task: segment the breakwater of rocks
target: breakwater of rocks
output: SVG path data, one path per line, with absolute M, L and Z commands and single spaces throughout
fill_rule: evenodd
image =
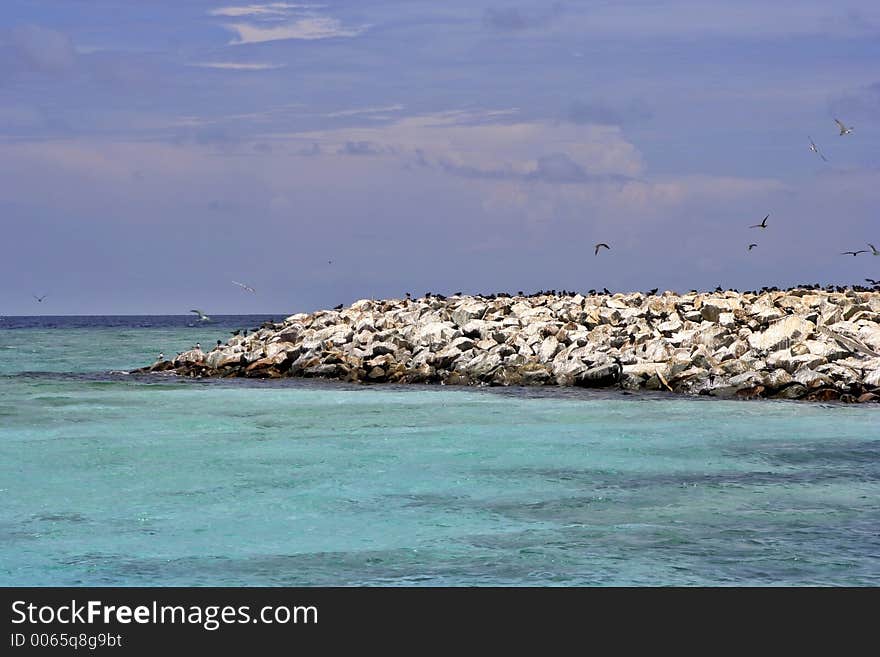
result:
M 758 293 L 737 292 L 588 295 L 568 294 L 426 297 L 415 299 L 361 300 L 343 308 L 291 315 L 281 322 L 267 323 L 247 335 L 238 335 L 207 353 L 197 348 L 143 368 L 137 372 L 170 372 L 193 377 L 319 377 L 354 382 L 435 383 L 461 385 L 555 385 L 659 390 L 724 397 L 764 397 L 826 401 L 880 401 L 880 291 L 862 290 L 829 291 L 799 288 Z

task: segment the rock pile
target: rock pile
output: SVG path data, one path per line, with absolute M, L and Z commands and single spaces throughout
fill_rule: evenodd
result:
M 137 371 L 175 371 L 178 375 L 230 377 L 322 377 L 354 382 L 378 382 L 510 385 L 615 386 L 730 397 L 773 397 L 791 399 L 861 401 L 880 401 L 880 291 L 832 291 L 797 289 L 756 293 L 729 292 L 649 295 L 638 293 L 605 295 L 461 296 L 359 301 L 346 308 L 296 314 L 279 323 L 267 324 L 246 337 L 237 336 L 211 351 L 191 350 Z

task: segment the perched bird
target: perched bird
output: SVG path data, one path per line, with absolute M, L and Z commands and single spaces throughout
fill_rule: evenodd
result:
M 157 361 L 161 361 L 164 360 L 165 357 L 163 352 L 160 352 L 157 357 Z
M 603 293 L 606 295 L 610 295 L 612 294 L 606 287 L 604 288 L 603 289 Z
M 231 335 L 236 336 L 238 336 L 241 331 L 241 329 L 237 329 L 233 331 L 232 330 Z
M 748 245 L 748 249 L 749 251 L 751 250 L 759 244 L 753 243 L 752 243 Z
M 594 248 L 594 255 L 598 255 L 599 250 L 602 246 L 603 247 L 607 249 L 610 250 L 610 248 L 607 244 L 603 243 L 597 243 Z
M 46 294 L 42 296 L 40 296 L 32 295 L 37 302 L 42 303 L 44 299 L 49 295 Z
M 828 161 L 825 156 L 821 153 L 816 145 L 813 141 L 811 137 L 809 137 L 810 141 L 810 150 L 818 155 L 822 160 L 827 162 Z
M 850 254 L 854 256 L 856 256 L 861 253 L 868 253 L 868 251 L 866 250 L 858 250 L 856 251 L 847 251 L 840 253 L 843 254 Z
M 256 291 L 254 288 L 242 283 L 236 281 L 232 281 L 232 283 L 242 288 L 247 291 L 252 292 L 250 293 L 255 293 Z
M 835 117 L 834 121 L 838 126 L 840 131 L 839 136 L 843 136 L 852 132 L 854 128 L 852 125 L 848 127 Z
M 197 342 L 193 348 L 195 350 L 201 350 L 201 346 L 200 343 Z
M 341 304 L 339 304 L 332 309 L 336 310 L 340 310 L 343 308 L 343 304 L 339 303 Z
M 202 321 L 211 321 L 211 318 L 203 313 L 203 311 L 197 309 L 193 309 L 189 312 L 195 313 L 199 316 L 199 320 Z
M 748 227 L 753 228 L 758 227 L 761 228 L 766 228 L 767 226 L 767 221 L 769 217 L 769 214 L 765 216 L 765 217 L 760 224 L 752 225 Z
M 880 255 L 880 251 L 872 244 L 871 243 L 867 243 L 870 248 L 871 248 L 872 254 L 872 255 L 876 256 Z
M 649 295 L 652 296 L 657 294 L 659 288 L 657 288 L 655 287 L 649 291 Z

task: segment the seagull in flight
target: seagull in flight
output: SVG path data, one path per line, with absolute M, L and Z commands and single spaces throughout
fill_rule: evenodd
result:
M 607 244 L 603 243 L 597 243 L 594 248 L 594 255 L 598 255 L 599 250 L 602 246 L 603 247 L 607 249 L 610 250 L 610 248 Z
M 764 218 L 760 224 L 752 225 L 748 227 L 753 228 L 757 227 L 762 228 L 762 229 L 767 227 L 767 221 L 770 215 L 769 214 L 764 217 Z
M 871 243 L 867 243 L 869 247 L 870 247 L 872 251 L 872 255 L 876 256 L 880 255 L 880 251 L 872 244 Z
M 843 254 L 850 254 L 854 256 L 856 256 L 861 253 L 867 253 L 870 251 L 866 250 L 858 250 L 856 251 L 847 251 L 840 253 Z
M 826 157 L 820 152 L 817 146 L 813 141 L 811 137 L 810 138 L 810 150 L 818 155 L 822 160 L 826 162 L 828 161 Z
M 191 309 L 190 312 L 198 314 L 200 322 L 201 321 L 211 321 L 211 318 L 205 314 L 201 310 L 195 309 Z
M 247 291 L 252 293 L 256 293 L 255 289 L 243 283 L 235 281 L 232 281 L 232 283 L 242 288 Z
M 748 250 L 750 251 L 755 247 L 759 245 L 756 243 L 752 243 L 748 245 Z
M 840 131 L 839 136 L 843 136 L 852 132 L 854 128 L 853 126 L 848 127 L 835 117 L 834 121 L 838 126 Z
M 37 302 L 42 303 L 44 299 L 49 295 L 47 294 L 45 294 L 41 296 L 32 295 Z

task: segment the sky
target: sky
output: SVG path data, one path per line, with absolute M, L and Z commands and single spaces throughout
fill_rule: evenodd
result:
M 880 6 L 875 2 L 708 2 L 703 0 L 522 2 L 466 0 L 325 0 L 319 3 L 175 0 L 3 0 L 0 17 L 0 315 L 97 314 L 293 313 L 371 298 L 549 289 L 678 290 L 860 282 L 880 276 L 880 257 L 840 255 L 842 251 L 880 247 Z M 855 129 L 841 137 L 834 118 Z M 768 228 L 748 228 L 769 213 Z M 828 162 L 809 150 L 811 137 Z M 612 247 L 594 256 L 597 241 Z

